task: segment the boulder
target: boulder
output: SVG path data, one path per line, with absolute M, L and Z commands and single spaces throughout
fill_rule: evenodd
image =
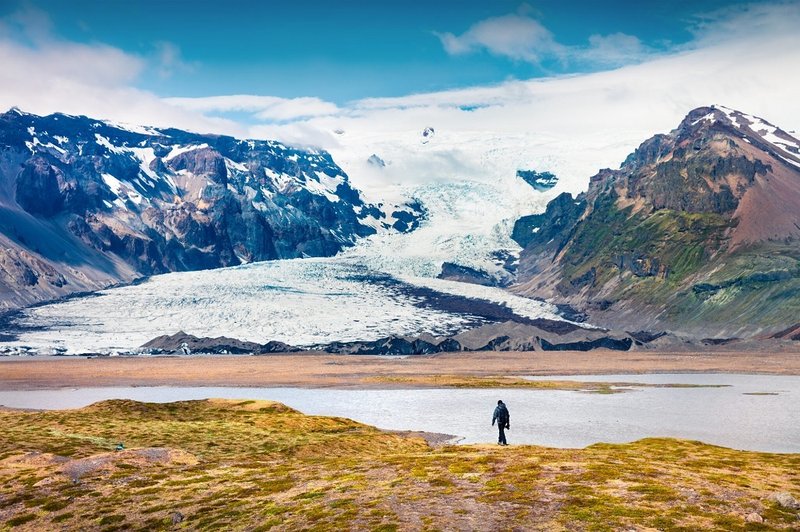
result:
M 791 510 L 800 510 L 800 502 L 793 496 L 787 492 L 780 492 L 770 496 L 770 500 L 775 502 L 783 508 Z
M 757 513 L 756 512 L 752 512 L 745 517 L 745 521 L 749 523 L 763 523 L 764 521 L 763 517 Z

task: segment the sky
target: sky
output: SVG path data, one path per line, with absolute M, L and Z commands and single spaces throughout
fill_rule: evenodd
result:
M 318 0 L 272 1 L 87 1 L 4 1 L 0 16 L 39 25 L 35 31 L 49 33 L 49 38 L 91 45 L 106 44 L 147 61 L 136 85 L 164 96 L 205 96 L 223 94 L 266 94 L 283 97 L 314 96 L 340 104 L 363 98 L 394 96 L 549 75 L 593 71 L 640 60 L 650 54 L 685 44 L 692 39 L 691 26 L 698 24 L 698 4 L 706 12 L 729 5 L 726 1 L 606 1 L 582 0 L 571 2 L 548 0 L 531 3 L 503 0 L 421 1 L 417 0 L 343 1 Z
M 91 1 L 3 0 L 0 9 L 0 110 L 15 106 L 33 113 L 65 112 L 125 122 L 261 138 L 322 147 L 347 158 L 350 148 L 373 138 L 391 139 L 427 126 L 464 135 L 480 131 L 493 138 L 520 138 L 534 133 L 569 141 L 576 151 L 600 138 L 610 138 L 616 147 L 606 158 L 588 161 L 587 166 L 612 164 L 613 159 L 654 133 L 668 131 L 692 108 L 717 103 L 758 115 L 788 130 L 800 130 L 800 1 L 747 2 L 682 0 L 662 1 L 575 0 L 341 1 L 299 0 L 291 1 Z M 335 131 L 352 133 L 350 140 Z

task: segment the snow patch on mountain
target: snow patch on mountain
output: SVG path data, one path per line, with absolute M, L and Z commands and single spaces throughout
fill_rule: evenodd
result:
M 730 124 L 743 131 L 743 135 L 754 135 L 777 149 L 776 155 L 789 164 L 800 167 L 800 141 L 785 131 L 775 126 L 762 118 L 720 105 L 715 105 L 711 108 L 721 111 L 726 117 Z M 750 141 L 744 136 L 744 140 Z
M 182 154 L 201 149 L 208 148 L 208 144 L 202 142 L 202 144 L 182 146 L 178 145 L 173 146 L 168 154 L 164 158 L 165 161 L 169 161 L 177 157 Z

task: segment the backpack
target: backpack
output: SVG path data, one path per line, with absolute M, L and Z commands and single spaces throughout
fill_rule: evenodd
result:
M 506 404 L 502 404 L 497 406 L 498 412 L 497 418 L 499 423 L 503 424 L 507 424 L 509 421 L 509 414 L 508 410 L 505 405 Z

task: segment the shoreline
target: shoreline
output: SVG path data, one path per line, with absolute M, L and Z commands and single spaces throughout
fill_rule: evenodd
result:
M 588 375 L 630 375 L 676 373 L 800 375 L 800 351 L 762 354 L 751 352 L 692 352 L 686 353 L 641 351 L 545 352 L 506 352 L 486 351 L 402 357 L 300 353 L 250 356 L 246 355 L 214 355 L 103 357 L 0 357 L 0 388 L 10 391 L 69 388 L 178 386 L 185 387 L 289 387 L 310 388 L 421 389 L 429 386 L 369 382 L 376 377 L 399 377 L 447 375 L 469 377 L 502 377 Z

